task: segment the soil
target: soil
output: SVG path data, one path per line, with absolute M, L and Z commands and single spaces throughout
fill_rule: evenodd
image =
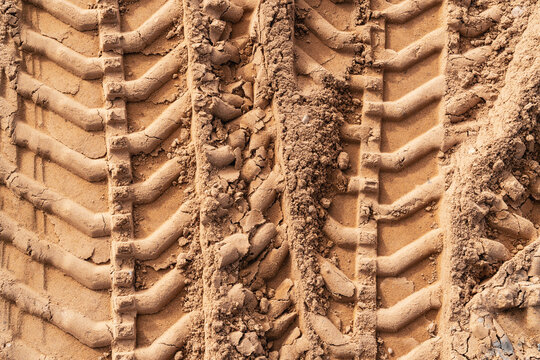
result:
M 389 360 L 540 359 L 540 140 L 540 2 L 527 0 L 0 0 L 0 359 L 196 360 L 241 359 L 269 360 L 324 359 Z

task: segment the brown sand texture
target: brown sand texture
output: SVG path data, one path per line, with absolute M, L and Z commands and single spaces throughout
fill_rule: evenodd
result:
M 336 360 L 540 360 L 540 57 L 540 3 L 536 0 L 0 0 L 0 360 Z

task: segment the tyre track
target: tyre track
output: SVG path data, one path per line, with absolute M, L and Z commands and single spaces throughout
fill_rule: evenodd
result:
M 2 6 L 2 46 L 1 67 L 0 215 L 2 320 L 0 354 L 9 359 L 29 358 L 196 359 L 305 359 L 334 358 L 383 359 L 437 359 L 456 355 L 472 357 L 478 346 L 493 355 L 510 336 L 498 324 L 501 310 L 524 309 L 530 328 L 537 313 L 537 232 L 530 204 L 522 205 L 529 193 L 535 198 L 534 138 L 514 143 L 517 160 L 497 178 L 497 190 L 484 191 L 474 210 L 486 225 L 471 242 L 481 261 L 470 269 L 455 261 L 461 234 L 447 212 L 461 195 L 447 188 L 468 163 L 462 163 L 470 136 L 476 134 L 478 125 L 468 119 L 493 99 L 493 90 L 464 76 L 493 56 L 494 46 L 473 47 L 479 37 L 500 21 L 507 21 L 499 5 L 466 13 L 455 3 L 439 0 L 370 1 L 371 13 L 365 13 L 367 1 L 140 0 L 136 3 L 109 0 L 86 3 L 82 0 L 24 0 L 21 16 L 16 8 Z M 456 280 L 461 274 L 475 283 L 497 273 L 479 287 L 476 296 L 457 302 Z M 501 93 L 530 95 L 523 78 L 510 74 Z M 507 102 L 497 102 L 492 114 L 518 111 Z M 528 107 L 519 113 L 526 121 L 532 110 Z M 497 284 L 509 280 L 516 286 L 500 288 Z M 532 179 L 530 184 L 518 175 L 523 171 Z M 496 328 L 479 327 L 479 318 Z M 471 322 L 455 322 L 464 313 Z M 496 175 L 504 165 L 492 164 Z M 484 333 L 501 340 L 491 343 Z M 533 42 L 530 30 L 524 41 Z
M 74 303 L 70 291 L 78 290 L 77 284 L 63 281 L 57 272 L 41 264 L 49 262 L 61 267 L 70 266 L 70 260 L 79 260 L 74 256 L 64 260 L 62 252 L 48 251 L 50 245 L 54 250 L 56 245 L 46 242 L 34 243 L 38 248 L 25 245 L 26 238 L 39 232 L 50 241 L 59 242 L 50 218 L 38 208 L 43 205 L 48 208 L 46 194 L 40 201 L 38 193 L 35 200 L 39 202 L 37 209 L 19 200 L 9 201 L 10 193 L 4 192 L 3 197 L 8 201 L 4 203 L 2 215 L 2 238 L 8 242 L 12 240 L 20 252 L 6 245 L 8 257 L 4 263 L 4 267 L 10 270 L 26 283 L 41 292 L 54 293 L 56 299 L 61 300 L 65 309 L 69 307 L 76 309 L 84 307 Z M 22 127 L 33 134 L 41 134 L 44 129 L 50 126 L 50 116 L 43 108 L 26 103 L 20 104 L 19 110 L 14 115 L 13 121 L 5 123 L 6 135 L 12 138 L 3 142 L 3 155 L 12 151 L 12 156 L 3 157 L 2 162 L 4 170 L 9 163 L 17 164 L 19 173 L 36 184 L 54 185 L 54 177 L 50 176 L 51 166 L 42 158 L 44 154 L 36 149 L 25 150 L 10 144 L 16 142 L 12 131 L 19 126 L 19 139 Z M 63 345 L 72 349 L 65 352 L 77 353 L 77 347 L 89 356 L 92 353 L 77 345 L 75 341 L 58 332 L 54 327 L 49 326 L 21 313 L 21 315 L 10 319 L 14 336 L 12 340 L 21 337 L 27 343 L 31 342 L 44 343 L 43 339 L 53 336 L 59 341 L 39 347 L 41 351 L 49 351 L 58 352 Z M 36 78 L 50 78 L 50 66 L 40 58 L 24 53 L 22 67 Z M 42 12 L 31 7 L 22 7 L 19 25 L 24 20 L 27 25 L 40 27 Z M 29 222 L 27 216 L 20 216 L 23 208 L 32 213 L 34 220 Z M 90 299 L 99 303 L 105 299 L 98 294 L 90 295 Z M 37 267 L 42 267 L 42 277 L 31 274 Z M 31 273 L 25 274 L 20 271 L 20 264 L 24 264 Z M 22 310 L 12 306 L 11 312 L 15 314 Z M 25 253 L 32 256 L 38 262 L 31 262 Z M 75 330 L 67 322 L 65 330 Z M 24 139 L 36 144 L 35 137 Z M 21 43 L 17 33 L 15 39 L 14 44 Z M 47 141 L 49 138 L 46 134 L 39 139 Z M 103 311 L 97 311 L 97 316 L 103 316 Z M 32 231 L 22 232 L 23 226 Z M 12 177 L 11 180 L 16 182 L 20 177 Z M 37 280 L 43 278 L 42 286 Z M 103 288 L 103 285 L 96 284 L 98 288 Z M 2 278 L 10 278 L 7 273 Z M 34 330 L 29 332 L 24 331 L 29 328 Z M 26 124 L 21 123 L 24 116 Z M 59 285 L 66 290 L 59 290 Z M 109 276 L 108 272 L 100 274 Z M 26 300 L 31 302 L 31 296 Z M 6 346 L 11 346 L 11 340 Z M 20 189 L 26 192 L 31 190 Z M 75 195 L 78 201 L 80 196 Z
M 422 289 L 407 296 L 397 295 L 395 285 L 390 294 L 385 293 L 384 278 L 400 276 L 405 270 L 429 256 L 440 251 L 442 246 L 441 231 L 433 230 L 408 243 L 400 241 L 403 247 L 389 246 L 397 251 L 382 257 L 379 252 L 387 247 L 390 233 L 385 230 L 405 221 L 410 226 L 415 226 L 408 219 L 422 209 L 439 200 L 444 190 L 444 182 L 442 176 L 437 176 L 405 193 L 388 190 L 393 182 L 419 160 L 431 155 L 434 150 L 445 150 L 443 124 L 430 128 L 426 133 L 397 149 L 385 152 L 388 147 L 389 122 L 403 121 L 432 103 L 440 100 L 444 94 L 444 77 L 437 76 L 415 88 L 396 97 L 392 88 L 392 71 L 405 72 L 419 62 L 440 52 L 444 46 L 444 28 L 437 29 L 399 51 L 388 49 L 395 36 L 390 32 L 400 30 L 392 24 L 402 24 L 432 8 L 440 2 L 417 2 L 405 1 L 373 13 L 375 20 L 371 27 L 378 30 L 373 31 L 368 54 L 373 60 L 373 66 L 363 74 L 363 78 L 376 78 L 369 83 L 378 83 L 382 86 L 363 89 L 362 125 L 346 124 L 342 131 L 343 138 L 361 143 L 355 173 L 351 174 L 348 183 L 348 193 L 357 194 L 357 218 L 352 224 L 357 226 L 344 226 L 330 217 L 325 226 L 325 232 L 335 243 L 356 248 L 354 260 L 356 264 L 353 278 L 348 281 L 356 287 L 354 322 L 352 332 L 354 339 L 363 339 L 369 345 L 362 358 L 376 358 L 378 343 L 386 342 L 392 354 L 405 355 L 412 347 L 398 344 L 407 337 L 400 331 L 425 313 L 441 306 L 440 284 L 436 282 L 426 287 L 424 280 L 417 284 Z M 437 353 L 441 342 L 436 338 L 427 342 L 406 356 L 411 358 L 422 352 Z M 431 107 L 432 111 L 425 116 L 438 118 L 438 109 Z M 386 358 L 384 348 L 379 346 L 379 357 Z M 449 147 L 457 143 L 460 138 L 451 138 Z M 400 277 L 401 283 L 408 282 L 414 287 L 415 283 Z M 429 338 L 426 331 L 420 338 Z M 397 336 L 388 334 L 397 332 Z
M 206 48 L 196 49 L 199 55 L 192 81 L 205 84 L 201 102 L 194 106 L 208 111 L 193 130 L 199 140 L 200 157 L 210 165 L 209 171 L 204 166 L 198 174 L 204 178 L 216 200 L 204 200 L 202 231 L 206 232 L 207 239 L 201 238 L 207 266 L 202 278 L 211 279 L 212 286 L 204 287 L 206 330 L 206 357 L 212 358 L 216 356 L 234 358 L 256 357 L 265 353 L 273 340 L 281 335 L 296 317 L 296 312 L 286 312 L 288 305 L 274 307 L 283 300 L 273 297 L 274 290 L 266 285 L 278 272 L 288 253 L 289 246 L 284 236 L 281 196 L 283 177 L 280 164 L 277 158 L 276 125 L 265 87 L 269 79 L 263 68 L 256 70 L 255 65 L 261 65 L 261 48 L 253 44 L 258 35 L 258 8 L 249 2 L 220 3 L 204 1 L 199 9 L 210 18 L 201 17 L 199 21 L 209 21 L 208 34 L 204 34 Z M 212 68 L 219 77 L 209 76 L 202 77 L 203 69 L 199 64 L 204 64 L 204 69 Z M 208 136 L 209 126 L 204 124 L 213 117 L 211 141 Z M 216 320 L 222 325 L 214 329 L 207 326 Z M 281 296 L 278 289 L 275 296 Z
M 22 310 L 30 312 L 57 326 L 90 347 L 111 347 L 113 359 L 170 358 L 185 341 L 195 313 L 184 315 L 178 312 L 176 323 L 168 321 L 168 329 L 146 347 L 135 348 L 136 333 L 135 324 L 136 314 L 151 314 L 161 311 L 182 289 L 186 281 L 181 269 L 175 266 L 166 274 L 154 278 L 155 283 L 144 291 L 135 291 L 135 260 L 155 258 L 177 238 L 191 222 L 191 208 L 187 203 L 173 214 L 160 228 L 143 239 L 135 240 L 132 213 L 133 204 L 154 202 L 183 171 L 181 161 L 175 156 L 146 180 L 133 183 L 131 154 L 141 151 L 149 152 L 180 126 L 187 116 L 186 96 L 180 98 L 146 131 L 128 134 L 128 114 L 125 101 L 140 101 L 159 89 L 181 64 L 184 49 L 181 43 L 141 77 L 132 81 L 124 81 L 123 52 L 143 48 L 159 36 L 182 10 L 178 2 L 170 1 L 133 33 L 120 31 L 119 7 L 116 1 L 101 2 L 97 8 L 84 11 L 71 3 L 40 1 L 34 4 L 53 14 L 71 12 L 74 16 L 61 15 L 60 18 L 76 28 L 97 30 L 100 36 L 101 57 L 95 58 L 78 53 L 54 39 L 42 35 L 28 28 L 22 30 L 23 49 L 36 53 L 84 78 L 102 78 L 105 104 L 102 108 L 88 109 L 79 99 L 71 97 L 49 86 L 21 72 L 18 78 L 18 92 L 41 108 L 46 107 L 69 120 L 83 120 L 77 124 L 90 131 L 105 130 L 107 158 L 95 159 L 71 149 L 50 135 L 33 129 L 19 120 L 10 124 L 14 143 L 69 170 L 90 181 L 101 181 L 107 175 L 109 202 L 109 212 L 98 213 L 28 177 L 6 159 L 2 159 L 2 182 L 37 208 L 59 216 L 91 237 L 111 237 L 110 265 L 94 265 L 47 241 L 34 232 L 25 230 L 19 223 L 3 213 L 2 239 L 12 244 L 39 262 L 46 263 L 64 271 L 91 289 L 112 289 L 111 300 L 112 318 L 95 326 L 93 322 L 60 302 L 50 314 L 34 306 L 31 302 L 52 304 L 51 300 L 16 280 L 9 280 L 11 275 L 7 272 L 1 277 L 7 282 L 2 288 L 2 295 L 17 303 Z M 25 292 L 24 301 L 12 296 L 16 288 Z M 72 64 L 86 65 L 86 70 Z M 142 138 L 153 137 L 151 142 Z
M 483 40 L 503 31 L 505 4 L 496 2 L 480 9 L 475 5 L 451 3 L 450 24 L 451 33 L 450 46 L 454 53 L 450 56 L 448 70 L 451 88 L 457 96 L 447 96 L 447 113 L 450 120 L 456 124 L 465 120 L 482 124 L 477 135 L 461 152 L 468 150 L 470 155 L 459 161 L 449 194 L 448 207 L 452 214 L 456 214 L 454 199 L 459 197 L 456 188 L 478 207 L 469 209 L 466 204 L 461 205 L 469 218 L 477 217 L 476 225 L 460 229 L 464 216 L 462 212 L 452 226 L 452 236 L 447 255 L 453 287 L 447 292 L 454 300 L 452 308 L 448 308 L 444 319 L 446 340 L 443 344 L 446 358 L 457 356 L 473 357 L 483 354 L 494 357 L 523 358 L 533 356 L 535 327 L 533 319 L 538 316 L 534 299 L 529 293 L 536 285 L 537 224 L 534 210 L 521 212 L 529 205 L 534 209 L 530 196 L 535 199 L 534 187 L 514 175 L 522 173 L 536 177 L 533 169 L 537 160 L 534 151 L 534 138 L 530 132 L 534 127 L 534 107 L 522 105 L 537 102 L 529 80 L 535 78 L 538 66 L 525 54 L 539 45 L 535 30 L 537 26 L 538 5 L 532 5 L 527 10 L 530 17 L 517 20 L 512 26 L 519 26 L 521 21 L 529 22 L 522 35 L 513 37 L 514 44 L 505 44 L 514 54 L 511 61 L 498 64 L 496 81 L 504 80 L 504 85 L 497 89 L 492 81 L 486 82 L 483 75 L 465 82 L 464 75 L 473 69 L 492 69 L 500 56 L 496 49 L 502 49 L 497 43 Z M 473 256 L 460 256 L 461 250 L 474 247 L 479 248 Z M 484 189 L 483 198 L 470 195 L 470 188 Z M 490 174 L 489 179 L 470 175 L 473 161 L 475 174 Z M 479 284 L 473 293 L 468 286 L 454 286 L 463 283 Z M 527 79 L 520 77 L 519 67 L 528 68 Z M 467 346 L 461 347 L 451 339 L 461 337 Z M 519 330 L 507 331 L 516 321 L 520 323 Z M 484 113 L 489 114 L 485 123 L 481 120 Z M 462 110 L 457 104 L 471 104 Z M 509 139 L 516 141 L 511 147 L 507 146 Z M 463 328 L 454 328 L 457 323 L 465 324 Z M 516 320 L 520 311 L 523 320 Z M 468 234 L 466 240 L 462 235 L 465 230 Z M 486 212 L 477 212 L 482 206 Z
M 196 188 L 201 197 L 201 216 L 200 239 L 204 265 L 202 277 L 203 287 L 203 305 L 205 324 L 205 350 L 204 355 L 205 359 L 254 357 L 264 353 L 262 338 L 264 331 L 254 320 L 259 320 L 256 311 L 257 299 L 249 287 L 249 283 L 257 273 L 257 264 L 252 274 L 242 275 L 241 271 L 247 262 L 254 260 L 272 241 L 276 234 L 276 226 L 265 218 L 265 213 L 276 197 L 280 179 L 279 168 L 272 168 L 272 159 L 266 150 L 273 136 L 264 129 L 269 118 L 264 111 L 252 107 L 255 101 L 261 101 L 249 66 L 242 71 L 235 64 L 240 61 L 238 46 L 242 47 L 247 39 L 230 37 L 237 23 L 242 19 L 244 8 L 232 2 L 186 1 L 186 15 L 190 22 L 186 27 L 190 64 L 192 70 L 188 83 L 197 90 L 193 97 L 193 109 L 197 114 L 191 130 L 195 145 L 197 161 Z M 234 81 L 227 74 L 237 70 L 243 74 L 244 80 Z M 257 131 L 258 136 L 252 135 L 251 131 Z M 242 283 L 243 275 L 248 278 Z M 249 7 L 243 4 L 249 12 Z
M 392 205 L 379 205 L 378 218 L 380 223 L 378 251 L 396 257 L 401 255 L 402 270 L 386 277 L 378 271 L 378 289 L 382 308 L 377 313 L 377 327 L 384 344 L 378 348 L 381 357 L 392 355 L 414 358 L 419 353 L 429 353 L 436 359 L 439 355 L 441 341 L 437 334 L 437 319 L 433 310 L 438 311 L 442 304 L 440 275 L 437 274 L 437 254 L 444 249 L 444 232 L 437 228 L 444 226 L 439 218 L 437 208 L 444 191 L 444 182 L 436 151 L 445 151 L 460 141 L 459 137 L 447 144 L 445 140 L 444 120 L 441 114 L 439 103 L 445 93 L 445 78 L 439 75 L 444 67 L 445 48 L 444 5 L 442 1 L 420 1 L 416 7 L 410 2 L 401 2 L 373 14 L 385 19 L 387 45 L 378 53 L 374 53 L 374 64 L 384 69 L 385 84 L 383 94 L 384 101 L 378 104 L 368 104 L 382 119 L 382 151 L 379 162 L 380 176 L 380 201 L 390 201 Z M 403 230 L 410 229 L 411 235 L 399 235 L 392 230 L 393 226 Z M 405 249 L 415 245 L 421 250 L 406 256 Z M 377 258 L 378 270 L 384 259 Z M 431 239 L 431 244 L 423 239 Z M 403 145 L 396 149 L 395 144 Z

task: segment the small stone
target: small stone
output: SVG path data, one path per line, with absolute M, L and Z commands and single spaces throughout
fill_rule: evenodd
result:
M 394 350 L 393 349 L 389 347 L 388 350 L 388 354 L 392 356 L 394 354 Z
M 432 322 L 428 325 L 427 330 L 431 337 L 435 337 L 437 329 L 437 324 L 433 322 Z
M 266 313 L 268 312 L 269 306 L 269 302 L 267 298 L 263 297 L 260 301 L 259 308 L 260 306 L 261 313 L 265 314 Z
M 320 201 L 321 206 L 326 209 L 328 209 L 329 208 L 331 204 L 331 200 L 327 198 L 322 198 Z
M 350 160 L 349 154 L 345 152 L 341 152 L 338 156 L 337 163 L 338 161 L 338 166 L 340 170 L 345 170 L 349 168 L 349 164 Z
M 514 352 L 513 347 L 507 335 L 504 335 L 501 339 L 501 346 L 505 354 L 510 355 L 512 355 Z
M 512 17 L 516 18 L 521 16 L 524 12 L 522 8 L 518 6 L 517 6 L 513 8 L 511 12 Z
M 508 173 L 505 177 L 500 184 L 502 189 L 505 190 L 508 195 L 512 200 L 517 201 L 521 200 L 525 195 L 525 189 L 523 186 L 512 174 Z
M 493 170 L 498 171 L 499 171 L 503 170 L 505 166 L 504 162 L 500 159 L 496 161 L 493 166 Z
M 243 335 L 243 333 L 239 331 L 233 331 L 229 336 L 232 344 L 236 346 L 238 346 Z
M 517 159 L 521 159 L 524 155 L 526 150 L 526 146 L 524 145 L 522 141 L 518 140 L 515 145 L 514 147 L 515 151 L 515 158 Z

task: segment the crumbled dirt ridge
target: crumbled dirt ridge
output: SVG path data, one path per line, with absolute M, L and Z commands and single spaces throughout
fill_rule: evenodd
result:
M 508 359 L 524 359 L 538 357 L 538 312 L 537 308 L 538 298 L 538 248 L 537 231 L 530 221 L 506 210 L 508 206 L 501 207 L 501 194 L 488 191 L 500 183 L 503 190 L 509 174 L 520 163 L 527 162 L 529 166 L 536 167 L 538 156 L 533 147 L 524 145 L 537 135 L 539 110 L 539 62 L 537 57 L 530 55 L 540 47 L 539 28 L 540 6 L 533 4 L 526 11 L 530 12 L 527 26 L 515 48 L 499 93 L 481 126 L 478 136 L 474 141 L 467 142 L 454 157 L 456 164 L 453 168 L 452 183 L 447 196 L 449 215 L 452 219 L 449 231 L 451 274 L 452 285 L 448 290 L 452 305 L 447 315 L 450 322 L 446 330 L 449 336 L 457 340 L 447 344 L 453 359 L 474 358 L 479 356 Z M 478 286 L 479 260 L 486 256 L 487 249 L 477 248 L 478 240 L 486 234 L 486 228 L 491 225 L 518 238 L 527 238 L 532 242 L 511 259 L 505 262 L 490 280 Z M 495 320 L 498 313 L 518 308 L 526 308 L 521 325 L 529 329 L 530 335 L 508 333 Z M 517 186 L 525 191 L 522 185 L 517 182 Z M 514 197 L 510 190 L 507 196 Z
M 540 252 L 537 229 L 540 221 L 540 169 L 538 153 L 540 6 L 535 0 L 406 0 L 402 1 L 274 0 L 1 0 L 0 5 L 0 241 L 0 357 L 8 359 L 355 359 L 540 359 Z

